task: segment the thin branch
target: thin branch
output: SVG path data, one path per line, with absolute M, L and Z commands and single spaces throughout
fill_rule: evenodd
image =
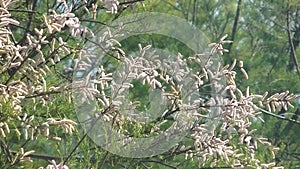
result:
M 19 12 L 23 13 L 21 12 L 34 13 L 38 13 L 36 11 L 32 10 L 16 9 L 8 9 L 9 12 Z
M 29 30 L 30 30 L 30 26 L 31 26 L 34 14 L 35 13 L 29 13 L 28 17 L 28 21 L 26 25 L 26 29 Z M 23 44 L 25 42 L 27 35 L 28 32 L 25 32 L 22 38 L 19 42 L 19 44 Z M 34 11 L 37 5 L 37 0 L 33 0 L 32 2 L 32 6 L 31 11 Z
M 290 132 L 292 130 L 290 130 L 293 126 L 294 123 L 290 122 L 289 122 L 282 131 L 282 133 L 286 134 Z M 293 115 L 291 119 L 292 120 L 298 121 L 297 120 L 298 118 L 300 113 L 300 109 L 298 108 L 294 114 L 293 112 Z
M 90 130 L 89 131 L 88 130 L 76 145 L 65 159 L 63 162 L 63 165 L 65 165 L 67 161 L 71 158 L 74 153 L 82 142 L 87 136 Z M 91 128 L 92 130 L 92 127 Z
M 34 95 L 26 96 L 24 97 L 27 99 L 33 98 L 37 97 L 50 95 L 54 94 L 58 94 L 66 91 L 64 88 L 64 91 L 54 91 L 42 92 Z
M 105 23 L 97 20 L 87 19 L 80 19 L 81 22 L 85 22 L 96 23 L 104 25 L 110 27 L 115 28 L 115 26 L 112 26 Z
M 243 0 L 238 0 L 238 2 L 236 12 L 234 21 L 231 35 L 231 41 L 234 41 L 235 40 L 235 36 L 237 32 L 238 23 L 239 23 L 240 12 L 242 1 Z M 233 43 L 231 43 L 229 44 L 229 48 L 228 48 L 230 53 L 227 54 L 230 54 L 232 50 L 232 47 Z
M 291 33 L 290 22 L 290 5 L 288 0 L 288 5 L 287 16 L 286 20 L 287 24 L 287 31 L 289 43 L 291 51 L 290 55 L 295 67 L 296 67 L 297 72 L 299 77 L 300 77 L 300 70 L 299 65 L 297 59 L 295 48 L 292 37 Z
M 258 108 L 259 110 L 266 114 L 280 119 L 285 120 L 292 122 L 296 124 L 300 124 L 300 122 L 293 119 L 290 119 L 280 115 L 275 114 L 260 108 Z
M 51 160 L 49 161 L 54 160 L 58 160 L 62 159 L 59 157 L 51 156 L 42 154 L 38 154 L 32 153 L 34 154 L 30 154 L 25 157 L 27 157 L 41 159 L 48 161 Z M 16 151 L 12 151 L 10 152 L 15 155 L 19 152 Z
M 97 167 L 101 169 L 104 164 L 106 160 L 108 155 L 108 151 L 107 150 L 104 156 L 100 161 L 99 163 L 100 163 L 99 167 Z
M 138 2 L 142 2 L 146 0 L 134 0 L 132 1 L 122 2 L 118 4 L 120 5 L 124 5 L 133 4 Z
M 196 18 L 196 7 L 197 9 L 196 4 L 197 2 L 198 1 L 194 0 L 193 5 L 193 11 L 192 20 L 193 24 L 197 25 L 196 24 L 196 20 L 195 22 Z
M 91 123 L 91 127 L 86 132 L 80 140 L 75 146 L 69 154 L 65 159 L 63 162 L 63 164 L 64 166 L 69 159 L 70 159 L 77 149 L 82 142 L 88 135 L 92 130 L 97 122 L 100 118 L 102 116 L 98 116 L 100 117 L 96 117 L 95 119 L 91 119 L 93 120 Z M 105 114 L 108 110 L 109 112 L 109 108 L 106 109 L 102 112 L 100 113 Z

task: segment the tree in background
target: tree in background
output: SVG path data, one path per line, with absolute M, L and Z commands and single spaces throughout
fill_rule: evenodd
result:
M 279 78 L 285 79 L 295 76 L 293 69 L 297 70 L 297 31 L 299 8 L 295 2 L 284 3 L 280 1 L 273 6 L 266 2 L 248 2 L 249 4 L 222 1 L 119 1 L 115 0 L 89 1 L 13 1 L 8 0 L 0 3 L 1 20 L 0 57 L 1 72 L 0 83 L 0 134 L 1 146 L 0 163 L 2 168 L 36 168 L 41 167 L 52 168 L 56 167 L 65 168 L 161 168 L 230 167 L 278 168 L 282 165 L 289 167 L 297 166 L 297 162 L 291 162 L 288 158 L 296 158 L 298 151 L 297 141 L 285 139 L 279 140 L 287 132 L 289 137 L 296 134 L 290 130 L 297 122 L 298 112 L 289 114 L 288 110 L 296 111 L 292 104 L 297 95 L 287 92 L 278 92 L 288 89 L 294 92 L 298 92 L 299 79 L 293 78 L 289 84 Z M 100 105 L 96 110 L 85 110 L 95 119 L 103 119 L 108 122 L 119 132 L 134 138 L 156 136 L 166 130 L 182 117 L 191 118 L 196 121 L 192 126 L 186 125 L 190 132 L 186 137 L 167 152 L 152 157 L 136 159 L 121 157 L 104 150 L 92 142 L 87 136 L 88 130 L 77 125 L 75 109 L 87 103 L 91 97 Z M 117 30 L 126 29 L 126 25 L 110 26 L 111 22 L 127 15 L 147 11 L 156 11 L 169 13 L 184 18 L 205 32 L 215 43 L 211 43 L 203 53 L 194 53 L 175 40 L 158 35 L 142 35 L 129 38 L 128 42 L 117 42 L 117 37 L 122 36 Z M 162 116 L 148 123 L 138 123 L 122 111 L 122 98 L 130 96 L 130 102 L 126 103 L 129 108 L 144 111 L 150 108 L 146 98 L 147 90 L 161 92 L 166 98 L 167 105 Z M 99 66 L 92 65 L 98 56 L 91 55 L 86 58 L 88 51 L 83 47 L 88 43 L 94 43 L 98 50 L 106 53 Z M 154 47 L 166 48 L 182 53 L 165 60 L 157 58 Z M 74 90 L 83 91 L 81 104 L 74 107 L 71 95 Z M 198 91 L 192 103 L 185 103 L 182 93 L 191 91 Z M 188 89 L 182 88 L 182 79 L 188 76 L 192 82 Z M 112 76 L 118 65 L 123 65 L 123 70 L 120 75 Z M 292 72 L 277 72 L 286 68 L 279 66 L 279 62 L 287 63 L 287 69 Z M 274 17 L 270 16 L 274 10 L 283 12 Z M 99 35 L 99 25 L 108 29 Z M 223 66 L 219 58 L 221 54 L 227 64 Z M 163 64 L 168 66 L 168 72 L 160 70 Z M 230 33 L 232 43 L 226 39 L 225 33 Z M 136 49 L 140 52 L 134 57 L 130 53 Z M 190 114 L 182 114 L 182 110 L 190 110 Z M 265 92 L 272 85 L 276 90 Z M 130 90 L 128 95 L 118 91 Z M 274 134 L 274 125 L 280 132 Z M 290 88 L 281 88 L 280 85 L 292 86 Z M 275 156 L 275 152 L 280 149 L 279 156 Z M 256 8 L 245 8 L 251 4 Z M 296 30 L 290 29 L 293 23 Z M 120 77 L 122 81 L 116 80 L 116 76 Z M 278 57 L 285 54 L 290 57 Z M 95 40 L 96 35 L 102 37 Z M 74 83 L 74 77 L 79 78 Z M 262 136 L 273 138 L 269 140 Z M 281 5 L 286 8 L 280 10 Z M 219 65 L 217 69 L 212 65 Z M 259 62 L 264 63 L 263 68 Z

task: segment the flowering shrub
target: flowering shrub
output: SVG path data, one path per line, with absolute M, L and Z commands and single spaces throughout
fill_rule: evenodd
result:
M 198 159 L 200 164 L 213 167 L 224 164 L 228 165 L 234 168 L 241 168 L 251 166 L 255 168 L 283 168 L 274 163 L 275 153 L 278 148 L 272 146 L 267 138 L 255 135 L 255 130 L 250 127 L 256 120 L 262 120 L 260 113 L 271 113 L 294 106 L 290 102 L 298 96 L 287 92 L 277 93 L 269 97 L 267 92 L 262 95 L 251 93 L 249 88 L 241 89 L 236 85 L 235 78 L 237 73 L 242 73 L 247 80 L 248 76 L 242 61 L 234 60 L 233 64 L 223 66 L 221 61 L 216 58 L 229 50 L 224 49 L 222 45 L 232 42 L 227 40 L 225 35 L 218 43 L 212 43 L 207 46 L 208 52 L 201 53 L 190 56 L 184 56 L 180 53 L 173 58 L 159 58 L 159 53 L 152 49 L 151 45 L 144 46 L 136 44 L 139 48 L 138 56 L 135 57 L 125 52 L 116 37 L 124 36 L 117 31 L 126 28 L 126 24 L 120 25 L 113 31 L 108 27 L 97 41 L 91 41 L 98 31 L 81 23 L 85 19 L 82 15 L 90 17 L 90 22 L 97 22 L 98 9 L 103 9 L 110 14 L 117 14 L 120 8 L 126 7 L 130 4 L 135 4 L 140 1 L 122 2 L 115 0 L 71 2 L 64 0 L 60 0 L 39 17 L 34 13 L 41 13 L 35 9 L 36 4 L 29 10 L 19 9 L 22 3 L 8 0 L 0 1 L 0 70 L 1 74 L 0 81 L 0 129 L 1 151 L 0 160 L 3 167 L 21 166 L 23 161 L 32 162 L 32 158 L 42 158 L 35 154 L 35 149 L 27 149 L 26 144 L 41 139 L 61 142 L 64 137 L 72 137 L 77 131 L 77 123 L 73 115 L 67 116 L 69 112 L 75 114 L 73 109 L 67 112 L 51 112 L 57 104 L 68 104 L 72 103 L 71 91 L 82 91 L 73 93 L 76 99 L 80 98 L 80 103 L 74 107 L 78 108 L 90 101 L 96 102 L 99 106 L 96 110 L 92 110 L 86 114 L 76 114 L 80 116 L 88 116 L 93 119 L 102 119 L 112 125 L 117 132 L 127 135 L 123 145 L 129 144 L 136 137 L 148 137 L 158 135 L 166 131 L 166 123 L 175 124 L 178 119 L 182 118 L 193 119 L 193 123 L 183 123 L 174 127 L 174 131 L 189 130 L 188 138 L 193 140 L 193 145 L 185 145 L 178 143 L 178 152 L 184 153 L 187 158 Z M 151 91 L 158 91 L 162 98 L 154 95 L 149 99 L 158 99 L 157 104 L 164 102 L 167 106 L 162 108 L 165 113 L 156 119 L 150 119 L 146 116 L 132 113 L 140 106 L 141 102 L 132 100 L 126 101 L 128 95 L 125 91 L 133 88 L 139 83 L 143 85 L 148 85 Z M 56 161 L 52 158 L 45 158 L 50 164 L 45 168 L 68 168 L 68 160 L 75 151 L 76 147 L 69 157 L 64 157 L 63 161 Z M 83 47 L 86 42 L 94 42 L 99 51 L 107 54 L 98 66 L 93 63 L 99 63 L 99 57 Z M 271 158 L 264 160 L 259 158 L 257 152 L 260 147 L 267 147 Z M 19 21 L 25 19 L 12 12 L 26 12 L 29 20 L 26 25 Z M 190 79 L 189 89 L 182 87 L 186 77 Z M 198 95 L 181 95 L 194 91 L 199 91 Z M 117 65 L 121 65 L 118 73 L 114 73 L 114 69 Z M 107 66 L 102 61 L 111 61 Z M 202 94 L 206 89 L 211 92 Z M 192 97 L 193 101 L 186 103 Z M 72 82 L 72 75 L 76 80 Z M 159 107 L 156 111 L 162 111 Z

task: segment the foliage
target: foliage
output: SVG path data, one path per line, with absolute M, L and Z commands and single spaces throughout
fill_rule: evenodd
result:
M 293 49 L 299 56 L 299 22 L 300 8 L 297 1 L 283 2 L 279 1 L 253 2 L 215 1 L 135 0 L 131 1 L 101 0 L 69 1 L 65 0 L 49 1 L 34 0 L 18 1 L 5 0 L 0 2 L 0 124 L 0 168 L 168 168 L 199 168 L 203 167 L 262 168 L 292 168 L 300 164 L 296 160 L 299 153 L 297 133 L 299 126 L 297 119 L 300 113 L 299 108 L 293 106 L 297 97 L 299 80 Z M 125 158 L 109 152 L 98 146 L 87 136 L 89 132 L 85 126 L 78 125 L 77 119 L 88 115 L 111 123 L 115 130 L 132 138 L 144 138 L 156 136 L 166 131 L 178 121 L 184 122 L 181 118 L 187 119 L 180 130 L 186 130 L 190 133 L 169 150 L 161 154 L 145 158 Z M 119 42 L 115 39 L 122 35 L 117 32 L 127 26 L 113 27 L 108 23 L 126 15 L 146 11 L 155 11 L 172 14 L 184 18 L 207 34 L 212 41 L 219 41 L 208 45 L 205 53 L 194 53 L 184 44 L 175 39 L 157 35 L 144 34 L 131 37 Z M 164 111 L 163 115 L 145 122 L 137 122 L 132 114 L 126 114 L 127 110 L 146 112 L 150 109 L 157 112 Z M 94 42 L 100 53 L 106 53 L 98 67 L 93 65 L 100 59 L 88 51 L 85 45 L 90 42 Z M 154 48 L 167 49 L 179 54 L 168 58 L 161 58 Z M 85 104 L 95 100 L 98 106 L 95 110 Z M 181 88 L 186 77 L 192 82 L 187 88 Z M 104 34 L 98 35 L 98 26 L 105 26 Z M 182 95 L 194 90 L 200 92 L 192 96 Z M 233 22 L 239 18 L 237 30 L 233 28 Z M 75 114 L 82 107 L 87 114 Z M 74 106 L 73 101 L 77 98 L 83 99 Z M 184 101 L 197 97 L 192 103 Z M 192 119 L 196 122 L 190 125 L 188 119 Z M 230 34 L 230 40 L 226 40 L 226 33 Z M 160 107 L 162 102 L 167 103 L 166 107 Z M 166 72 L 161 70 L 163 66 L 168 68 Z M 240 8 L 241 14 L 233 12 Z M 118 74 L 114 73 L 116 69 L 121 70 Z M 94 39 L 95 35 L 103 38 Z M 227 64 L 223 66 L 222 58 Z M 157 101 L 149 103 L 148 99 Z M 289 34 L 292 25 L 292 36 Z M 133 54 L 138 51 L 137 57 Z M 287 22 L 288 17 L 292 22 Z M 124 101 L 127 96 L 129 101 Z

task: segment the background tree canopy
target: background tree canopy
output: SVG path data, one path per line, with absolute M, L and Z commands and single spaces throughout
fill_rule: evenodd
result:
M 300 168 L 300 139 L 297 134 L 300 129 L 300 102 L 298 98 L 300 79 L 300 69 L 298 61 L 300 53 L 300 5 L 298 0 L 237 1 L 197 0 L 55 0 L 21 0 L 17 1 L 1 0 L 0 6 L 0 168 L 52 168 L 56 167 L 85 168 L 230 168 Z M 197 122 L 189 128 L 189 134 L 171 149 L 161 154 L 145 158 L 125 158 L 109 152 L 97 145 L 87 134 L 87 128 L 79 122 L 76 110 L 81 108 L 74 106 L 73 90 L 84 91 L 99 102 L 97 109 L 103 118 L 121 133 L 128 135 L 133 138 L 157 136 L 174 124 L 181 109 L 193 107 L 197 107 L 193 115 Z M 186 20 L 191 25 L 202 31 L 213 43 L 207 46 L 207 53 L 195 53 L 185 44 L 173 38 L 157 34 L 141 34 L 129 37 L 119 42 L 115 38 L 119 35 L 117 29 L 126 29 L 126 23 L 124 27 L 115 27 L 110 24 L 125 16 L 137 14 L 143 12 L 156 12 L 173 15 Z M 126 116 L 113 96 L 121 95 L 118 90 L 128 89 L 126 96 L 130 101 L 127 106 L 141 112 L 151 109 L 151 100 L 157 99 L 156 95 L 151 95 L 150 90 L 161 90 L 168 98 L 168 105 L 164 114 L 148 123 L 138 123 Z M 181 92 L 186 90 L 180 88 L 180 78 L 186 75 L 196 77 L 190 89 L 198 89 L 197 102 L 184 108 Z M 92 67 L 95 57 L 82 58 L 87 43 L 92 43 L 94 35 L 103 37 L 95 46 L 106 53 L 99 66 Z M 167 60 L 158 60 L 151 53 L 151 48 L 168 50 L 179 55 L 173 56 L 175 60 L 169 59 L 171 73 L 165 72 L 158 66 Z M 113 71 L 125 65 L 123 72 L 131 74 L 133 80 L 126 83 L 115 81 L 112 76 Z M 223 97 L 221 99 L 211 93 L 213 87 L 225 79 L 227 85 L 219 90 Z M 216 125 L 209 126 L 213 110 L 220 110 Z M 219 70 L 212 69 L 210 63 L 217 63 L 213 58 L 221 58 Z M 188 62 L 188 68 L 183 72 L 181 62 Z M 208 58 L 207 63 L 199 63 L 199 57 Z M 83 111 L 90 112 L 95 111 L 86 106 Z M 83 79 L 90 85 L 81 87 Z M 103 29 L 107 29 L 103 35 L 96 34 Z M 84 105 L 89 96 L 82 96 Z M 80 77 L 88 76 L 92 77 L 89 81 Z M 78 84 L 74 82 L 74 77 L 78 79 Z M 114 76 L 122 78 L 123 74 Z M 99 118 L 97 113 L 91 115 Z M 155 104 L 160 104 L 159 98 Z

